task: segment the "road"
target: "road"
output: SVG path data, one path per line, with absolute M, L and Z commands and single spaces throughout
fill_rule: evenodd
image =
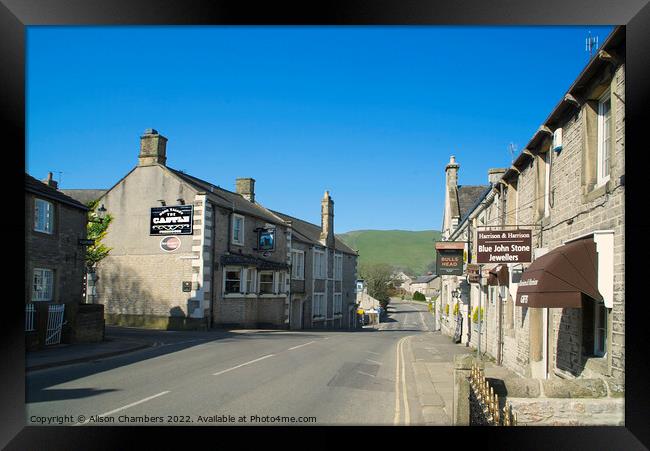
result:
M 432 318 L 424 304 L 395 301 L 391 304 L 387 321 L 374 328 L 352 331 L 275 331 L 263 330 L 192 332 L 125 330 L 124 334 L 154 334 L 159 342 L 155 347 L 101 360 L 30 372 L 26 380 L 27 424 L 39 424 L 45 422 L 78 425 L 159 425 L 164 424 L 201 425 L 229 424 L 248 425 L 283 424 L 344 425 L 383 425 L 450 424 L 451 362 L 454 353 L 465 352 L 437 332 L 431 332 Z

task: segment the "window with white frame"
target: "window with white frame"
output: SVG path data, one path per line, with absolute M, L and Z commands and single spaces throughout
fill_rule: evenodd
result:
M 224 272 L 224 294 L 231 294 L 236 293 L 238 294 L 242 292 L 241 288 L 242 268 L 238 267 L 227 267 Z
M 608 89 L 600 99 L 598 105 L 598 146 L 597 169 L 597 184 L 601 185 L 605 183 L 609 180 L 610 170 L 611 144 L 611 99 L 610 92 Z
M 249 294 L 256 292 L 256 268 L 247 268 L 245 271 L 245 292 Z
M 32 301 L 53 301 L 54 272 L 51 269 L 35 268 L 33 275 L 33 284 Z
M 274 294 L 274 271 L 259 271 L 259 294 Z
M 334 314 L 341 314 L 342 312 L 342 293 L 335 293 L 334 296 L 334 304 L 333 306 L 334 310 Z
M 292 278 L 298 280 L 304 280 L 304 251 L 298 250 L 292 250 Z
M 275 292 L 279 294 L 285 293 L 286 292 L 285 281 L 285 272 L 281 271 L 277 273 L 277 286 Z
M 342 266 L 343 258 L 342 254 L 335 254 L 334 257 L 334 279 L 337 280 L 342 280 Z
M 316 293 L 313 295 L 312 314 L 313 317 L 325 317 L 325 297 L 324 293 Z
M 319 279 L 326 279 L 326 267 L 325 252 L 321 250 L 315 249 L 314 252 L 314 278 Z
M 54 219 L 54 205 L 51 203 L 42 199 L 35 199 L 34 222 L 34 230 L 40 232 L 51 234 L 53 233 Z
M 232 244 L 244 245 L 244 217 L 240 215 L 233 214 L 232 219 Z
M 544 217 L 548 217 L 550 214 L 550 178 L 551 156 L 552 153 L 549 149 L 544 155 L 544 170 L 545 174 L 544 197 Z

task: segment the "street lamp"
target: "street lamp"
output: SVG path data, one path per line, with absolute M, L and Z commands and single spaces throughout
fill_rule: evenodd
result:
M 97 220 L 93 219 L 89 219 L 88 221 L 90 222 L 99 223 L 99 224 L 103 223 L 106 214 L 106 210 L 103 204 L 101 204 L 101 205 L 97 210 L 96 214 L 98 219 Z

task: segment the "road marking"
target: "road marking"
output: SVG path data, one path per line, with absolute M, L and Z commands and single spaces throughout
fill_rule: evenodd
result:
M 378 362 L 374 360 L 366 358 L 366 360 L 374 363 L 380 365 L 383 363 L 379 362 Z
M 377 355 L 381 355 L 379 353 L 370 351 L 366 351 L 366 352 Z
M 315 342 L 316 341 L 310 341 L 312 342 L 305 343 L 288 349 L 288 350 L 292 350 L 297 349 L 301 347 L 306 346 Z
M 396 350 L 396 365 L 395 388 L 395 406 L 394 423 L 395 425 L 399 424 L 400 412 L 399 389 L 399 380 L 400 376 L 399 367 L 400 366 L 399 351 L 400 345 L 403 338 L 397 343 Z
M 404 407 L 405 425 L 410 425 L 410 412 L 408 400 L 406 379 L 405 372 L 404 350 L 403 349 L 405 344 L 409 337 L 406 337 L 402 343 L 400 352 L 402 361 L 401 367 L 402 373 L 402 383 L 403 393 Z
M 159 393 L 127 405 L 113 410 L 102 414 L 98 415 L 98 417 L 102 417 L 110 415 L 117 412 L 121 411 L 150 400 L 166 394 L 171 391 L 164 391 Z M 89 423 L 90 419 L 88 419 L 81 423 L 77 423 L 76 425 Z
M 274 356 L 274 354 L 270 354 L 265 356 L 264 356 L 254 360 L 241 364 L 236 366 L 213 374 L 214 376 L 220 375 L 225 373 L 242 367 L 265 359 Z
M 373 378 L 377 376 L 371 374 L 360 371 L 357 371 L 358 373 L 366 376 L 373 377 Z

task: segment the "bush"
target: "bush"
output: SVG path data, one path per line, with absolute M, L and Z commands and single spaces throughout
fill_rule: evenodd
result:
M 453 314 L 454 316 L 458 315 L 459 309 L 459 305 L 457 301 L 454 305 L 453 310 Z
M 426 303 L 426 299 L 425 295 L 417 291 L 415 291 L 412 299 L 418 301 L 425 301 Z
M 474 323 L 478 323 L 478 315 L 479 309 L 478 307 L 474 307 L 472 314 L 472 322 Z M 484 309 L 481 307 L 480 311 L 481 319 L 484 319 Z
M 444 308 L 444 312 L 446 316 L 447 315 L 449 314 L 449 304 L 446 304 Z

